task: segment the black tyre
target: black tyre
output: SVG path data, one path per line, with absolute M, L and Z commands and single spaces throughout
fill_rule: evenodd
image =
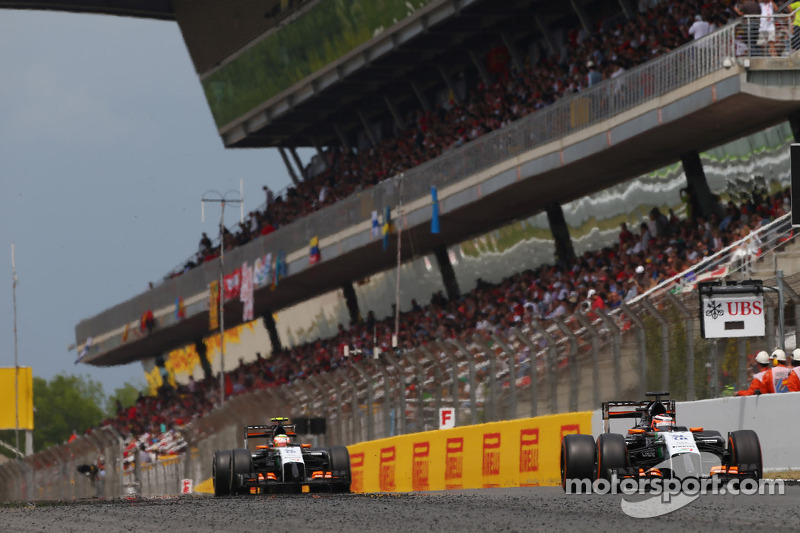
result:
M 596 443 L 597 453 L 597 479 L 605 479 L 611 482 L 612 476 L 612 470 L 619 468 L 627 468 L 629 464 L 626 441 L 623 435 L 611 433 L 603 433 L 598 438 Z
M 212 463 L 212 476 L 215 496 L 224 496 L 230 494 L 231 470 L 230 471 L 231 454 L 231 450 L 221 450 L 215 452 Z
M 351 493 L 351 472 L 349 451 L 343 446 L 335 446 L 329 449 L 330 465 L 331 470 L 336 476 L 340 476 L 345 480 L 331 485 L 332 492 L 345 493 Z
M 591 435 L 571 434 L 565 436 L 562 441 L 560 464 L 562 488 L 567 491 L 568 481 L 573 481 L 572 491 L 580 493 L 585 491 L 587 484 L 590 492 L 592 482 L 594 478 L 596 448 L 594 439 Z
M 730 461 L 729 466 L 738 466 L 740 473 L 744 473 L 757 480 L 762 478 L 763 470 L 762 452 L 757 434 L 752 430 L 741 430 L 728 433 L 728 450 Z
M 249 487 L 241 485 L 240 474 L 248 474 L 252 472 L 252 456 L 249 450 L 245 449 L 236 449 L 231 451 L 230 466 L 230 494 L 249 494 Z

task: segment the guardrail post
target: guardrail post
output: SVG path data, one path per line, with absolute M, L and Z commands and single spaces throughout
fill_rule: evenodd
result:
M 647 387 L 647 360 L 646 345 L 645 326 L 643 322 L 632 308 L 623 302 L 620 306 L 625 315 L 636 327 L 639 352 L 639 372 L 638 397 L 644 397 Z
M 548 346 L 548 357 L 547 368 L 550 392 L 550 402 L 551 414 L 558 413 L 557 401 L 558 379 L 557 369 L 558 361 L 557 343 L 554 337 L 544 328 L 540 322 L 536 320 L 532 320 L 531 325 L 538 334 L 544 339 Z
M 775 318 L 774 307 L 766 305 L 767 296 L 765 294 L 765 343 L 768 348 L 767 350 L 770 354 L 777 346 L 775 335 Z
M 498 335 L 492 333 L 491 338 L 503 351 L 506 354 L 509 371 L 509 394 L 508 419 L 516 419 L 517 404 L 516 363 L 516 352 L 509 347 Z
M 489 363 L 489 409 L 486 409 L 487 413 L 485 417 L 485 422 L 497 421 L 497 414 L 498 410 L 496 405 L 497 401 L 496 380 L 497 380 L 496 357 L 494 350 L 484 343 L 477 334 L 473 336 L 473 342 L 485 353 Z
M 748 389 L 748 377 L 749 379 L 747 364 L 747 360 L 746 339 L 740 336 L 737 340 L 738 361 L 737 376 L 737 384 L 739 390 Z
M 516 326 L 511 329 L 519 340 L 528 347 L 529 353 L 529 363 L 528 370 L 530 382 L 530 387 L 529 391 L 531 407 L 530 416 L 534 417 L 538 416 L 538 370 L 536 356 L 537 358 L 538 348 L 533 341 L 526 336 Z
M 467 363 L 468 364 L 470 404 L 471 416 L 471 424 L 478 424 L 478 415 L 476 401 L 476 390 L 477 386 L 476 381 L 476 375 L 474 358 L 466 348 L 458 340 L 450 339 L 450 342 L 460 351 L 465 354 Z
M 459 426 L 460 417 L 459 413 L 460 409 L 460 392 L 458 386 L 458 367 L 459 361 L 456 352 L 450 349 L 450 347 L 444 342 L 439 341 L 437 344 L 445 355 L 450 359 L 452 372 L 451 395 L 453 399 L 454 415 L 454 422 L 455 426 Z
M 645 298 L 640 301 L 643 306 L 659 323 L 661 327 L 661 343 L 662 347 L 661 376 L 661 390 L 666 391 L 670 390 L 670 364 L 669 341 L 669 325 L 665 318 L 662 316 L 651 302 Z
M 592 354 L 592 367 L 593 405 L 600 405 L 600 387 L 599 364 L 599 334 L 597 330 L 588 318 L 579 311 L 573 315 L 586 330 L 590 334 Z
M 374 431 L 373 408 L 374 401 L 372 377 L 364 370 L 359 362 L 353 362 L 352 367 L 357 371 L 364 381 L 366 385 L 367 395 L 367 440 L 371 441 L 374 440 Z
M 415 358 L 415 354 L 407 353 L 403 357 L 410 365 L 416 369 L 417 373 L 417 384 L 416 388 L 418 404 L 417 409 L 417 431 L 426 431 L 424 416 L 424 393 L 425 371 L 424 366 L 419 363 Z
M 574 412 L 578 411 L 578 398 L 580 386 L 580 367 L 578 361 L 578 349 L 577 340 L 574 334 L 560 317 L 554 317 L 553 321 L 556 325 L 565 335 L 568 339 L 570 350 L 569 360 L 570 386 L 569 411 Z
M 668 291 L 666 294 L 667 299 L 678 311 L 684 317 L 686 340 L 686 358 L 687 392 L 687 401 L 696 401 L 695 378 L 695 364 L 694 321 L 695 315 L 689 311 L 675 295 Z
M 719 393 L 720 389 L 719 384 L 719 360 L 718 339 L 712 339 L 710 347 L 710 359 L 711 357 L 710 367 L 711 373 L 710 378 L 711 396 L 715 398 L 719 397 Z

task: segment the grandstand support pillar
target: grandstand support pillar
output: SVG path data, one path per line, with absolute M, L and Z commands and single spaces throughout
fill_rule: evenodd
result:
M 349 313 L 351 327 L 354 326 L 360 322 L 360 311 L 356 294 L 352 282 L 346 282 L 341 285 L 346 305 Z
M 311 140 L 314 147 L 324 167 L 327 171 L 328 166 L 327 159 L 318 141 L 315 137 L 312 137 Z
M 278 150 L 289 173 L 290 177 L 292 181 L 295 185 L 299 185 L 300 181 L 288 157 L 284 148 L 282 147 L 278 147 Z
M 431 111 L 431 107 L 429 102 L 422 89 L 416 81 L 411 81 L 411 86 L 420 103 L 422 107 L 425 111 Z
M 367 137 L 372 145 L 373 146 L 377 146 L 378 142 L 366 117 L 361 110 L 357 110 L 357 115 L 363 126 Z
M 554 239 L 557 259 L 563 261 L 567 261 L 574 257 L 574 251 L 569 230 L 564 217 L 563 211 L 560 205 L 556 203 L 551 203 L 546 206 L 546 212 L 551 233 Z
M 203 372 L 205 380 L 211 380 L 213 377 L 213 372 L 210 364 L 207 357 L 207 351 L 206 344 L 202 338 L 195 341 L 195 347 Z
M 789 115 L 788 119 L 793 136 L 794 143 L 800 143 L 800 112 L 796 112 Z
M 304 180 L 306 178 L 304 170 L 304 167 L 300 158 L 298 155 L 295 147 L 289 147 L 289 151 L 297 167 L 299 172 L 300 178 Z
M 261 317 L 265 327 L 267 329 L 272 347 L 272 354 L 283 352 L 283 348 L 272 311 L 268 309 Z
M 632 8 L 629 0 L 617 0 L 622 9 L 625 15 L 628 20 L 632 20 L 635 18 L 635 14 Z
M 570 0 L 570 3 L 574 11 L 579 19 L 584 30 L 587 32 L 588 36 L 592 36 L 591 20 L 581 4 L 576 0 Z
M 711 214 L 715 212 L 721 216 L 720 207 L 709 187 L 698 152 L 694 151 L 680 156 L 687 181 L 687 187 L 689 191 L 689 199 L 692 217 L 702 216 L 704 219 L 709 220 Z
M 524 69 L 524 64 L 523 57 L 519 50 L 507 32 L 501 32 L 500 36 L 504 44 L 509 51 L 511 57 L 514 64 L 518 70 L 523 71 Z
M 384 96 L 384 100 L 394 120 L 396 126 L 401 130 L 405 130 L 405 124 L 399 112 L 394 104 L 388 97 L 389 96 Z
M 338 137 L 343 147 L 346 151 L 350 151 L 350 145 L 346 136 L 338 124 L 334 123 L 333 126 L 334 130 Z
M 449 301 L 454 301 L 460 299 L 460 291 L 457 279 L 450 261 L 446 245 L 441 244 L 434 247 L 434 254 L 440 271 L 447 295 Z
M 555 41 L 549 28 L 545 24 L 543 20 L 536 14 L 535 20 L 549 51 L 549 55 L 551 56 L 557 53 L 557 49 L 555 43 Z
M 487 85 L 491 84 L 492 81 L 485 64 L 482 60 L 480 56 L 472 49 L 468 49 L 468 52 L 473 63 L 480 75 L 485 84 Z
M 454 83 L 452 77 L 446 68 L 440 65 L 438 68 L 441 75 L 453 97 L 455 102 L 462 105 L 463 101 L 458 94 L 457 88 Z

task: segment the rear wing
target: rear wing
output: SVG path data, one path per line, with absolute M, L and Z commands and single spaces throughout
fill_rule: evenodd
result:
M 243 432 L 244 448 L 247 448 L 248 444 L 248 439 L 262 438 L 271 439 L 277 434 L 275 430 L 282 429 L 281 434 L 285 434 L 293 439 L 296 437 L 296 433 L 295 424 L 280 423 L 265 425 L 245 425 Z M 273 421 L 277 420 L 282 421 L 284 420 L 288 422 L 288 418 L 282 419 L 272 419 Z
M 610 433 L 610 425 L 609 421 L 613 419 L 637 419 L 637 425 L 644 417 L 649 417 L 654 414 L 667 414 L 676 420 L 676 400 L 664 399 L 660 397 L 669 394 L 666 392 L 647 392 L 646 396 L 654 396 L 655 400 L 645 401 L 610 401 L 602 403 L 603 433 Z M 653 407 L 659 404 L 664 408 L 658 407 Z

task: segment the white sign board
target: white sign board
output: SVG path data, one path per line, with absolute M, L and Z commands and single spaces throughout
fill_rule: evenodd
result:
M 763 295 L 743 294 L 726 294 L 724 295 L 701 295 L 701 316 L 703 327 L 703 338 L 758 337 L 765 336 L 765 319 Z
M 455 427 L 454 408 L 450 407 L 445 408 L 439 408 L 439 429 L 450 429 Z

